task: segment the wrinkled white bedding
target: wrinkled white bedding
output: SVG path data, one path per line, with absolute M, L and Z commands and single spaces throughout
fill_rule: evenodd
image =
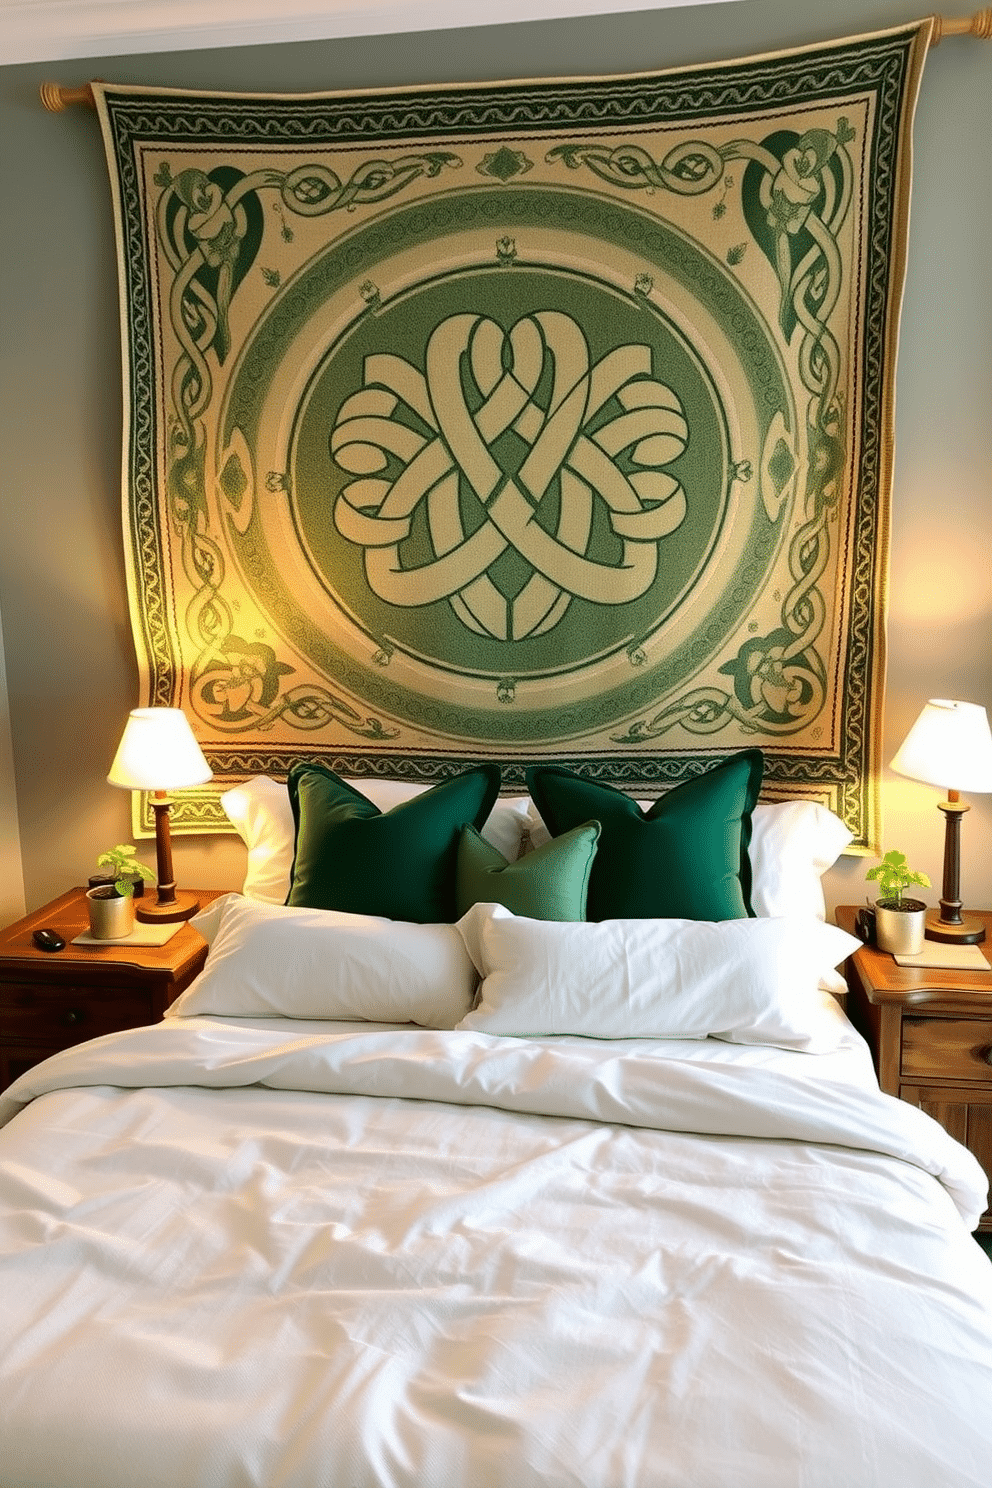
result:
M 110 1036 L 49 1059 L 1 1096 L 0 1226 L 0 1481 L 4 1488 L 310 1488 L 538 1488 L 986 1488 L 992 1452 L 992 1268 L 967 1233 L 985 1204 L 985 1180 L 975 1160 L 923 1114 L 878 1092 L 855 1040 L 831 1056 L 701 1043 L 498 1038 L 476 1033 L 197 1018 Z

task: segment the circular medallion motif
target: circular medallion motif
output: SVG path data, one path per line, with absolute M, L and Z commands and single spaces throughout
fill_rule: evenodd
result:
M 298 522 L 321 582 L 374 632 L 454 670 L 520 677 L 585 665 L 659 623 L 699 569 L 721 520 L 726 492 L 726 453 L 717 404 L 693 357 L 668 326 L 604 285 L 574 274 L 493 268 L 433 278 L 352 327 L 323 362 L 300 411 L 290 486 Z
M 256 339 L 266 354 L 233 380 L 224 429 L 228 447 L 255 444 L 268 468 L 284 471 L 279 502 L 258 499 L 243 533 L 244 575 L 280 629 L 323 670 L 400 718 L 462 737 L 554 737 L 566 718 L 571 732 L 618 719 L 685 678 L 747 610 L 775 552 L 780 530 L 738 472 L 760 464 L 772 420 L 793 420 L 775 353 L 731 276 L 673 230 L 635 211 L 567 193 L 475 191 L 403 210 L 318 259 L 281 298 Z M 290 554 L 283 529 L 287 499 L 298 549 Z M 692 341 L 700 304 L 706 339 Z M 380 667 L 368 683 L 370 646 Z

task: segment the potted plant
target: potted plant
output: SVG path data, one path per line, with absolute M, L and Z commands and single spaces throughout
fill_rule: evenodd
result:
M 98 857 L 97 865 L 113 875 L 112 881 L 88 889 L 87 896 L 91 935 L 98 940 L 122 940 L 133 932 L 135 920 L 134 891 L 135 883 L 147 880 L 154 881 L 154 873 L 135 859 L 136 850 L 133 845 L 119 844 Z
M 930 887 L 930 879 L 923 873 L 910 869 L 905 854 L 890 850 L 881 862 L 866 873 L 867 881 L 878 882 L 880 895 L 875 904 L 876 942 L 879 948 L 892 954 L 915 954 L 923 950 L 927 906 L 922 900 L 904 897 L 904 890 L 913 885 Z

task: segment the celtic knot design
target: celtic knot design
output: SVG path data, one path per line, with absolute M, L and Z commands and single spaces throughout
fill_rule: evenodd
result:
M 571 143 L 555 147 L 545 156 L 549 163 L 559 158 L 569 169 L 578 169 L 583 165 L 609 184 L 627 190 L 671 190 L 684 195 L 695 195 L 707 192 L 723 178 L 725 153 L 700 140 L 678 144 L 658 163 L 641 147 L 629 144 L 613 149 L 597 145 Z
M 167 300 L 170 322 L 180 347 L 171 378 L 172 414 L 169 427 L 167 488 L 171 515 L 181 542 L 183 571 L 196 592 L 187 610 L 188 631 L 200 650 L 190 693 L 195 712 L 225 733 L 267 728 L 279 718 L 301 729 L 319 729 L 333 719 L 354 734 L 369 738 L 391 737 L 378 719 L 357 714 L 344 699 L 318 686 L 281 690 L 283 676 L 293 670 L 270 656 L 264 663 L 258 658 L 269 648 L 247 646 L 234 632 L 234 619 L 222 593 L 225 568 L 223 549 L 209 531 L 205 494 L 205 419 L 214 396 L 212 361 L 222 367 L 231 351 L 230 311 L 235 295 L 255 261 L 265 233 L 261 193 L 277 195 L 284 240 L 293 240 L 284 212 L 308 219 L 392 198 L 420 177 L 433 177 L 462 163 L 453 152 L 440 150 L 362 161 L 346 182 L 319 159 L 286 171 L 267 167 L 244 173 L 232 166 L 219 166 L 209 173 L 190 166 L 174 176 L 167 161 L 157 171 L 156 231 L 163 258 L 173 274 Z M 267 490 L 280 489 L 284 477 L 273 471 L 266 479 Z M 269 273 L 266 282 L 277 285 L 280 275 Z
M 341 536 L 364 549 L 367 582 L 378 597 L 395 606 L 420 606 L 446 599 L 465 627 L 491 638 L 512 641 L 547 633 L 563 619 L 574 597 L 613 607 L 643 596 L 657 575 L 659 546 L 686 518 L 686 493 L 667 468 L 685 450 L 690 432 L 679 396 L 654 376 L 649 345 L 621 345 L 594 362 L 580 325 L 562 311 L 542 311 L 519 319 L 508 331 L 482 314 L 459 313 L 442 320 L 429 336 L 422 371 L 397 354 L 374 354 L 365 358 L 363 387 L 342 402 L 331 437 L 331 454 L 342 471 L 360 477 L 342 488 L 334 506 L 334 521 Z M 515 594 L 504 594 L 491 574 L 494 566 L 509 549 L 525 561 L 531 574 Z M 402 550 L 423 507 L 433 555 L 427 562 L 410 562 Z M 596 504 L 602 503 L 615 548 L 614 562 L 592 550 Z
M 732 693 L 710 688 L 690 692 L 649 719 L 640 719 L 613 741 L 634 744 L 657 738 L 677 723 L 690 732 L 713 733 L 733 719 L 743 728 L 786 734 L 807 726 L 825 703 L 825 668 L 815 645 L 825 625 L 825 605 L 817 584 L 829 557 L 829 519 L 838 501 L 845 456 L 839 389 L 841 352 L 829 322 L 840 297 L 843 259 L 837 242 L 852 198 L 852 167 L 847 145 L 856 136 L 846 118 L 840 117 L 835 132 L 815 128 L 801 135 L 783 129 L 760 142 L 739 138 L 715 147 L 702 140 L 681 143 L 659 163 L 639 147 L 627 145 L 613 151 L 592 143 L 558 146 L 549 154 L 575 171 L 584 167 L 606 181 L 629 190 L 664 190 L 683 195 L 699 195 L 725 183 L 720 215 L 726 213 L 727 162 L 746 162 L 741 183 L 741 211 L 748 230 L 775 270 L 780 287 L 779 323 L 786 338 L 800 337 L 799 374 L 808 395 L 806 418 L 809 448 L 805 520 L 790 544 L 789 563 L 793 584 L 782 605 L 781 623 L 771 635 L 745 643 L 719 670 L 733 679 Z M 743 244 L 727 256 L 734 263 L 743 256 Z
M 190 167 L 173 176 L 170 166 L 164 162 L 154 179 L 161 190 L 155 211 L 161 249 L 174 274 L 169 296 L 169 316 L 184 353 L 177 364 L 172 387 L 176 424 L 171 443 L 181 452 L 194 442 L 193 423 L 208 407 L 213 389 L 207 354 L 211 349 L 222 364 L 230 348 L 229 311 L 235 291 L 254 260 L 262 237 L 260 191 L 278 193 L 281 206 L 300 217 L 314 217 L 384 200 L 399 193 L 420 176 L 435 177 L 444 169 L 460 166 L 460 158 L 448 151 L 428 151 L 391 160 L 375 159 L 361 163 L 346 182 L 319 160 L 286 171 L 264 168 L 246 174 L 225 166 L 209 174 Z
M 233 632 L 208 649 L 191 675 L 190 702 L 196 715 L 224 734 L 244 732 L 250 727 L 265 731 L 277 722 L 287 722 L 301 730 L 318 731 L 334 721 L 358 737 L 383 740 L 395 737 L 398 730 L 384 726 L 377 717 L 360 714 L 344 697 L 310 682 L 284 689 L 283 679 L 295 669 L 279 661 L 273 648 L 264 643 L 249 642 Z

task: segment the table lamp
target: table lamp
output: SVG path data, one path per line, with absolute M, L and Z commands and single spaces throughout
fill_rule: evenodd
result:
M 155 923 L 172 923 L 190 918 L 200 906 L 193 895 L 176 893 L 172 860 L 168 791 L 205 783 L 213 776 L 183 712 L 174 708 L 150 707 L 132 710 L 107 779 L 111 784 L 125 789 L 149 791 L 155 816 L 158 888 L 156 902 L 147 902 L 151 896 L 145 896 L 136 911 L 138 920 Z
M 936 698 L 928 701 L 891 763 L 891 768 L 900 774 L 947 790 L 947 799 L 937 804 L 945 816 L 945 839 L 942 894 L 939 911 L 931 909 L 926 918 L 926 936 L 933 940 L 952 943 L 977 943 L 986 937 L 982 921 L 963 915 L 959 894 L 961 818 L 970 808 L 959 800 L 960 792 L 992 793 L 992 733 L 985 708 L 973 703 Z

